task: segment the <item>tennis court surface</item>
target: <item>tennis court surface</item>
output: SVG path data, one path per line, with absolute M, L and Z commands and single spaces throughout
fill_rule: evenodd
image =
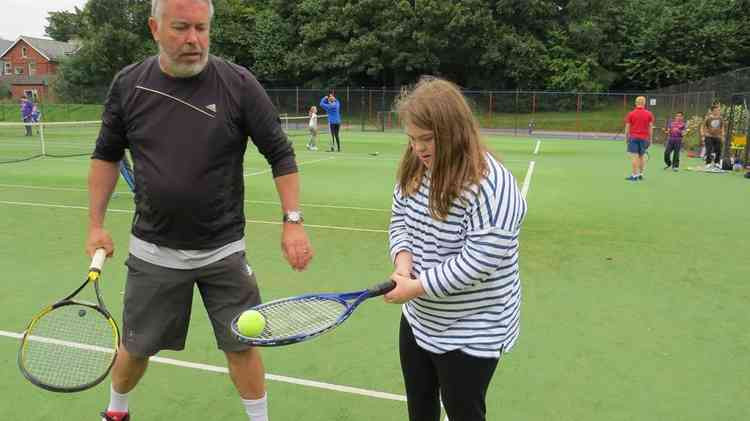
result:
M 628 166 L 622 142 L 561 140 L 489 136 L 487 142 L 528 191 L 529 212 L 521 234 L 522 305 L 521 336 L 515 348 L 502 359 L 487 396 L 488 420 L 747 420 L 747 394 L 750 389 L 750 337 L 747 333 L 747 304 L 750 300 L 747 253 L 750 230 L 749 182 L 736 173 L 714 174 L 662 171 L 660 146 L 655 146 L 644 182 L 625 182 Z M 387 255 L 387 230 L 391 196 L 398 159 L 407 141 L 402 134 L 342 131 L 342 153 L 307 152 L 305 136 L 293 136 L 300 168 L 305 226 L 318 255 L 305 273 L 290 270 L 280 253 L 280 209 L 268 166 L 252 147 L 246 158 L 247 254 L 266 300 L 308 292 L 357 290 L 382 280 L 392 272 Z M 47 157 L 0 165 L 0 352 L 0 420 L 95 420 L 108 401 L 109 381 L 78 394 L 54 394 L 31 386 L 17 370 L 18 337 L 30 317 L 43 305 L 55 301 L 78 284 L 89 259 L 82 253 L 87 224 L 87 156 Z M 263 350 L 272 420 L 406 420 L 406 406 L 397 352 L 398 307 L 376 300 L 359 308 L 349 321 L 332 333 L 298 345 Z M 224 356 L 217 350 L 206 314 L 196 293 L 186 351 L 161 353 L 130 397 L 133 420 L 245 420 L 245 414 L 225 369 Z M 133 213 L 132 197 L 121 180 L 107 216 L 107 225 L 119 249 L 104 267 L 103 294 L 108 306 L 120 321 L 128 232 Z M 58 150 L 87 151 L 77 138 L 80 132 L 91 142 L 95 138 L 83 126 L 64 134 L 49 133 L 49 143 L 61 136 Z M 0 148 L 1 157 L 27 156 L 33 149 L 18 136 Z M 684 157 L 683 168 L 699 163 Z M 328 145 L 326 133 L 319 137 L 320 146 Z

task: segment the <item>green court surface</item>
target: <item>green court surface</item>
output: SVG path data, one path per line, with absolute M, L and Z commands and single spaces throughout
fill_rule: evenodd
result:
M 747 420 L 747 398 L 750 387 L 750 336 L 747 332 L 747 304 L 750 300 L 747 245 L 750 238 L 750 182 L 737 173 L 719 174 L 662 171 L 660 146 L 655 146 L 644 182 L 627 182 L 628 165 L 622 142 L 543 140 L 536 155 L 537 139 L 488 137 L 488 143 L 528 191 L 529 212 L 521 234 L 522 313 L 520 338 L 515 348 L 502 359 L 487 396 L 488 420 L 569 421 L 660 420 Z M 396 166 L 406 141 L 402 134 L 343 132 L 341 153 L 323 152 L 329 138 L 320 135 L 321 151 L 307 152 L 304 137 L 294 137 L 301 177 L 303 211 L 316 256 L 307 272 L 293 272 L 284 261 L 280 249 L 280 210 L 268 166 L 251 146 L 246 159 L 247 252 L 265 300 L 314 291 L 356 290 L 382 280 L 390 274 L 386 233 Z M 68 292 L 80 282 L 89 261 L 83 252 L 87 219 L 87 157 L 43 158 L 0 166 L 0 371 L 0 420 L 95 420 L 108 401 L 109 381 L 78 394 L 56 394 L 33 387 L 16 368 L 17 337 L 36 310 Z M 398 307 L 374 299 L 361 307 L 349 321 L 330 334 L 298 345 L 264 350 L 271 420 L 407 420 L 397 347 Z M 198 293 L 186 350 L 159 354 L 171 363 L 154 362 L 130 400 L 133 420 L 246 420 L 215 342 Z M 104 265 L 103 296 L 119 321 L 120 317 L 128 233 L 133 210 L 132 198 L 121 181 L 106 221 L 118 248 L 115 257 Z M 684 157 L 683 167 L 699 163 Z

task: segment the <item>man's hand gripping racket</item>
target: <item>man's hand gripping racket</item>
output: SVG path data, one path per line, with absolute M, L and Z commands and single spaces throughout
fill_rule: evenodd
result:
M 47 390 L 58 392 L 73 392 L 85 390 L 99 384 L 108 374 L 114 362 L 120 339 L 118 326 L 105 306 L 100 293 L 99 284 L 101 269 L 106 257 L 106 251 L 100 248 L 95 252 L 84 282 L 71 294 L 40 311 L 29 323 L 23 336 L 18 354 L 18 364 L 23 375 L 33 384 Z M 73 299 L 89 284 L 93 284 L 97 303 L 91 303 Z

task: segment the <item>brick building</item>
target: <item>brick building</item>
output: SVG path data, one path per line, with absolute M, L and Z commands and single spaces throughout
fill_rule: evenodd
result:
M 77 44 L 68 42 L 61 42 L 47 39 L 21 36 L 8 46 L 0 51 L 0 63 L 2 67 L 0 71 L 0 81 L 6 82 L 10 87 L 13 99 L 18 99 L 23 95 L 32 96 L 35 102 L 40 101 L 54 101 L 54 97 L 50 87 L 50 83 L 56 72 L 60 61 L 77 50 Z

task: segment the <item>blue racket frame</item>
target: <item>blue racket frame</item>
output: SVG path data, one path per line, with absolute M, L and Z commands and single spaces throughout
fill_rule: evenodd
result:
M 240 314 L 233 318 L 230 326 L 233 333 L 238 340 L 246 344 L 254 346 L 271 347 L 288 345 L 305 341 L 321 335 L 337 327 L 347 320 L 358 306 L 367 299 L 386 294 L 397 286 L 392 279 L 369 288 L 357 291 L 342 293 L 313 293 L 279 299 L 258 305 L 249 309 L 261 311 L 265 307 L 277 306 L 282 303 L 304 302 L 309 299 L 328 300 L 340 303 L 347 308 L 331 324 L 324 326 L 319 329 L 301 334 L 270 338 L 252 337 L 241 334 L 237 325 Z

